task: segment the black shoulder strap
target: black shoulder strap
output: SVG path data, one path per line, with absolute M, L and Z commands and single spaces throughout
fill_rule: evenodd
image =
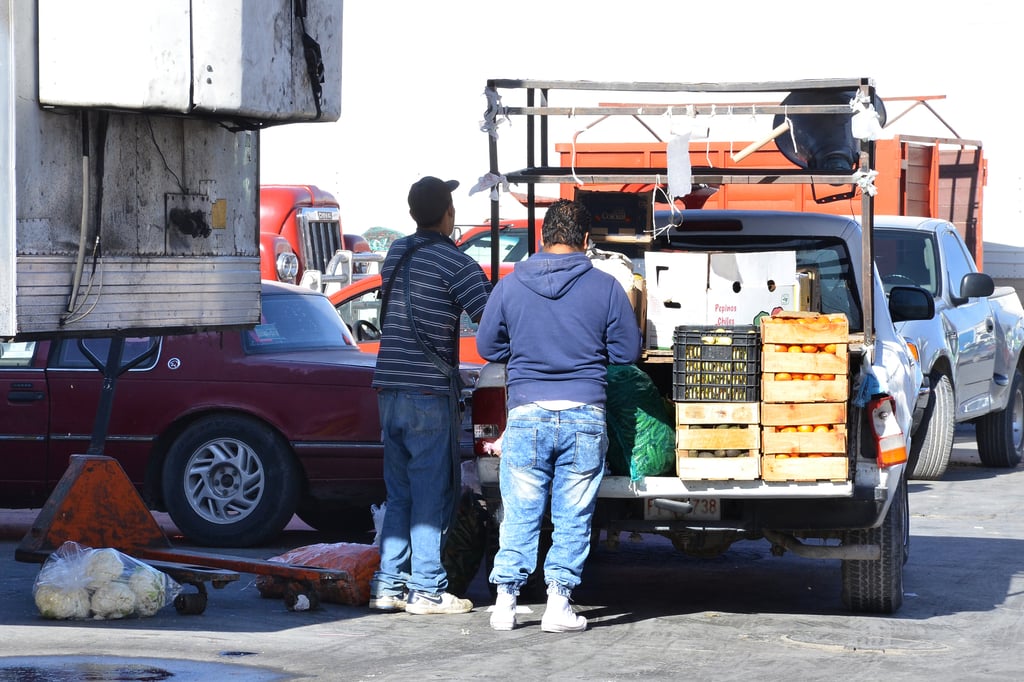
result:
M 420 248 L 428 243 L 427 241 L 422 241 L 411 246 L 402 254 L 392 271 L 391 276 L 385 284 L 382 290 L 382 296 L 379 320 L 381 333 L 383 331 L 384 322 L 387 308 L 387 305 L 394 282 L 400 270 L 409 260 L 412 254 Z

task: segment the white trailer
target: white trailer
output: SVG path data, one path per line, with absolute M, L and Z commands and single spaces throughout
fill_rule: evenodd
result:
M 342 2 L 338 0 L 91 0 L 0 0 L 0 338 L 29 338 L 63 334 L 85 336 L 241 326 L 259 321 L 259 130 L 269 125 L 336 120 L 340 116 Z

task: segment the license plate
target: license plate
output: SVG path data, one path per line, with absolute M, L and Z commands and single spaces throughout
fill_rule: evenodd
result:
M 693 510 L 685 514 L 655 506 L 653 499 L 646 499 L 645 520 L 721 520 L 721 501 L 717 498 L 691 498 L 678 501 L 683 502 L 690 502 L 693 506 Z

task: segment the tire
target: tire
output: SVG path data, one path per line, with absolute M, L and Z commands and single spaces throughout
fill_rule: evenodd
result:
M 307 497 L 299 503 L 296 513 L 303 522 L 318 531 L 330 536 L 333 541 L 342 541 L 369 544 L 373 542 L 374 534 L 374 525 L 369 506 L 357 507 L 344 501 L 326 500 Z
M 910 453 L 910 478 L 914 480 L 938 480 L 944 475 L 948 466 L 952 449 L 955 426 L 955 399 L 950 378 L 944 374 L 939 374 L 932 377 L 928 402 L 920 425 L 912 441 Z
M 1021 371 L 1015 370 L 1007 405 L 1003 410 L 979 418 L 976 423 L 976 436 L 979 457 L 983 465 L 990 467 L 1007 468 L 1015 467 L 1021 462 L 1024 449 L 1024 391 Z
M 520 599 L 525 602 L 536 602 L 546 600 L 546 592 L 547 588 L 544 578 L 544 563 L 548 551 L 552 545 L 552 528 L 550 518 L 546 511 L 541 527 L 538 545 L 537 561 L 534 569 L 520 589 Z M 498 502 L 495 514 L 491 517 L 486 546 L 485 558 L 485 566 L 488 577 L 492 571 L 496 554 L 499 548 L 500 521 L 502 514 L 502 508 Z M 496 596 L 497 586 L 488 581 L 488 587 L 492 597 Z
M 901 607 L 903 600 L 903 571 L 909 549 L 909 513 L 907 483 L 903 479 L 881 525 L 877 528 L 849 531 L 844 536 L 844 545 L 861 545 L 878 544 L 881 548 L 881 558 L 876 560 L 845 560 L 841 561 L 842 602 L 850 611 L 864 613 L 893 614 Z
M 447 574 L 449 592 L 461 597 L 465 595 L 470 585 L 480 569 L 486 549 L 489 521 L 489 517 L 483 505 L 483 497 L 467 489 L 460 498 L 457 517 L 448 534 L 442 553 L 442 562 Z
M 300 490 L 300 474 L 288 445 L 273 429 L 254 419 L 232 415 L 205 417 L 190 426 L 172 443 L 163 466 L 161 485 L 167 510 L 172 520 L 190 541 L 201 545 L 227 547 L 248 547 L 267 543 L 278 535 L 295 513 Z

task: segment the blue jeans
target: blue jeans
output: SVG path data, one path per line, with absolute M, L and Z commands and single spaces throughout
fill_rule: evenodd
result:
M 580 583 L 583 566 L 590 549 L 591 525 L 598 490 L 603 474 L 608 442 L 604 410 L 592 405 L 553 411 L 529 404 L 513 408 L 509 413 L 503 438 L 500 466 L 500 489 L 504 513 L 499 532 L 499 548 L 489 580 L 516 594 L 536 567 L 540 530 L 549 495 L 553 527 L 552 544 L 544 563 L 544 578 L 548 585 L 555 583 L 558 591 L 566 595 Z
M 380 536 L 380 568 L 375 574 L 371 588 L 374 596 L 399 596 L 407 589 L 434 594 L 447 590 L 447 576 L 441 562 L 441 552 L 456 501 L 456 491 L 453 470 L 452 418 L 449 396 L 397 391 L 379 391 L 378 400 L 383 433 L 384 457 L 384 475 L 387 491 L 387 503 Z

